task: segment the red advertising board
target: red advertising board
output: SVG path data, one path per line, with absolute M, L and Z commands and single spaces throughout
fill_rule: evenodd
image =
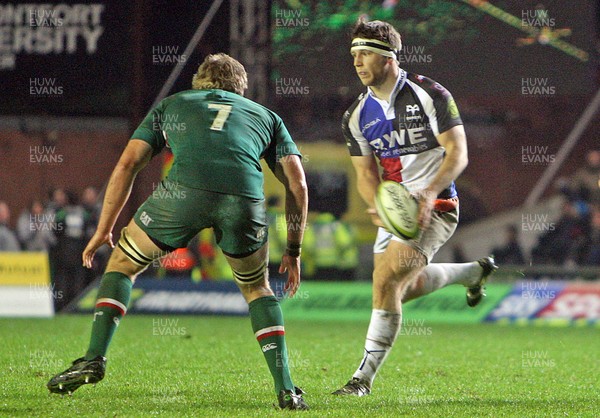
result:
M 596 320 L 600 319 L 600 285 L 596 283 L 577 283 L 568 285 L 543 309 L 536 315 L 541 318 L 554 319 L 566 319 L 575 320 L 579 319 Z

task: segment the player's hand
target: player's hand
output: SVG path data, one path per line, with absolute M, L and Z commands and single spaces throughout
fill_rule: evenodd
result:
M 436 194 L 426 189 L 415 193 L 415 195 L 419 203 L 418 223 L 420 228 L 424 230 L 428 228 L 430 223 L 436 197 Z
M 293 297 L 300 285 L 300 257 L 294 257 L 287 255 L 283 255 L 281 264 L 279 268 L 279 273 L 282 274 L 287 271 L 288 275 L 288 279 L 284 287 L 284 291 L 288 294 L 289 297 Z
M 370 215 L 372 223 L 376 226 L 381 227 L 385 227 L 385 226 L 381 220 L 375 208 L 370 208 L 366 210 L 366 213 Z
M 83 266 L 88 268 L 92 268 L 92 263 L 96 252 L 102 245 L 106 244 L 110 246 L 110 248 L 114 248 L 115 246 L 112 240 L 112 232 L 105 233 L 97 230 L 88 243 L 82 254 Z

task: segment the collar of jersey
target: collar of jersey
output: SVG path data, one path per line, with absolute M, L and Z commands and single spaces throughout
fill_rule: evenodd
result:
M 396 82 L 396 84 L 390 96 L 388 102 L 390 106 L 393 103 L 397 95 L 404 85 L 406 80 L 406 75 L 407 75 L 406 71 L 399 67 L 399 73 Z M 377 97 L 372 91 L 370 87 L 367 87 L 368 95 L 380 102 L 383 100 L 377 98 Z

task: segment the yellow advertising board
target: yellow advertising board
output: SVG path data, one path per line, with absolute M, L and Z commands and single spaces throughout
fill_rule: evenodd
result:
M 48 257 L 47 253 L 41 252 L 0 252 L 0 286 L 9 285 L 14 285 L 18 286 L 27 285 L 46 285 L 50 284 L 50 273 Z

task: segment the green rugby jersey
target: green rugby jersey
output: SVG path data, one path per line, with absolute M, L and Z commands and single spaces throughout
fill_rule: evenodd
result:
M 301 155 L 280 117 L 272 111 L 259 104 L 232 92 L 217 89 L 209 90 L 187 90 L 165 98 L 144 119 L 130 138 L 144 140 L 153 148 L 153 156 L 157 154 L 166 146 L 171 148 L 174 156 L 173 164 L 168 176 L 169 180 L 187 187 L 260 199 L 264 198 L 263 184 L 264 180 L 260 161 L 263 157 L 272 169 L 278 160 L 288 155 Z

